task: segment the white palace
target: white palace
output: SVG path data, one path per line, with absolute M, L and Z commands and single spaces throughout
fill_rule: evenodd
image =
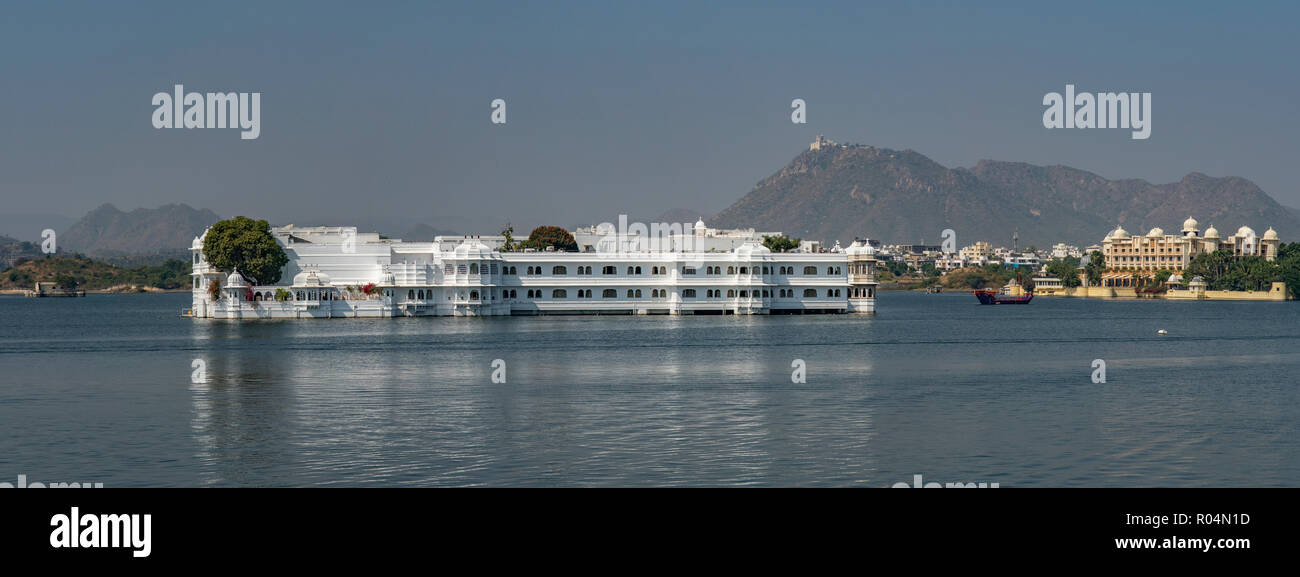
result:
M 699 223 L 667 242 L 641 242 L 627 238 L 641 233 L 615 233 L 612 242 L 588 242 L 585 252 L 501 251 L 502 237 L 438 237 L 432 242 L 405 242 L 356 231 L 356 227 L 275 227 L 270 230 L 289 258 L 277 285 L 260 285 L 236 271 L 219 271 L 207 263 L 202 252 L 203 236 L 193 239 L 193 309 L 187 312 L 195 317 L 227 319 L 577 314 L 785 314 L 875 312 L 875 250 L 865 241 L 823 252 L 770 252 L 753 231 L 718 231 Z M 681 242 L 694 235 L 699 242 Z

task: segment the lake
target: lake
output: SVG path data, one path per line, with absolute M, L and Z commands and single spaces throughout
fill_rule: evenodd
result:
M 108 486 L 553 486 L 798 485 L 887 487 L 899 482 L 989 482 L 1002 486 L 1294 486 L 1300 483 L 1300 303 L 1127 301 L 1040 298 L 1025 306 L 979 306 L 972 295 L 882 292 L 875 316 L 613 316 L 361 319 L 232 322 L 181 318 L 190 295 L 94 295 L 79 299 L 0 299 L 0 481 L 96 481 Z M 1093 383 L 1095 358 L 1105 362 L 1105 383 Z M 793 363 L 803 365 L 807 382 L 792 383 Z

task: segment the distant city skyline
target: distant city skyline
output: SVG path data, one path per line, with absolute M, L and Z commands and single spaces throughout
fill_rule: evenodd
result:
M 917 151 L 946 166 L 971 166 L 982 159 L 1068 165 L 1107 177 L 1173 182 L 1192 172 L 1249 178 L 1285 206 L 1300 207 L 1293 171 L 1300 79 L 1290 58 L 1300 46 L 1290 28 L 1300 8 L 1287 2 L 1254 5 L 1094 3 L 1087 10 L 1022 3 L 973 4 L 824 2 L 807 5 L 736 3 L 638 5 L 466 3 L 432 4 L 224 3 L 219 18 L 178 4 L 27 4 L 8 6 L 0 18 L 5 128 L 0 144 L 1 213 L 79 216 L 107 202 L 123 210 L 177 203 L 284 223 L 333 224 L 371 223 L 394 235 L 417 223 L 489 234 L 507 222 L 570 225 L 608 221 L 622 214 L 648 219 L 675 207 L 711 214 L 733 203 L 822 134 L 834 140 Z M 260 135 L 244 141 L 234 129 L 154 129 L 152 96 L 179 84 L 199 93 L 261 93 Z M 1070 85 L 1089 93 L 1151 93 L 1150 136 L 1136 141 L 1126 129 L 1045 129 L 1043 98 Z M 793 99 L 806 101 L 807 124 L 790 123 Z M 493 99 L 507 103 L 507 123 L 492 124 Z

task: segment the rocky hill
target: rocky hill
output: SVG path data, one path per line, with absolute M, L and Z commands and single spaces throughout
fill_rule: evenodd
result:
M 1013 233 L 1018 229 L 1022 246 L 1067 242 L 1082 246 L 1098 242 L 1119 223 L 1132 232 L 1158 227 L 1175 233 L 1190 214 L 1200 220 L 1202 229 L 1211 224 L 1229 232 L 1244 224 L 1261 231 L 1272 225 L 1286 239 L 1300 238 L 1300 217 L 1279 204 L 1249 180 L 1237 177 L 1216 178 L 1193 172 L 1176 183 L 1154 184 L 1138 179 L 1110 180 L 1089 172 L 1065 166 L 1045 166 L 985 160 L 970 168 L 946 168 L 918 152 L 852 145 L 830 147 L 798 154 L 790 164 L 757 184 L 753 190 L 715 217 L 710 226 L 780 230 L 794 237 L 846 243 L 859 236 L 893 243 L 940 243 L 943 229 L 955 230 L 959 246 L 986 239 L 996 245 L 1010 245 Z
M 79 253 L 102 259 L 131 256 L 154 255 L 160 258 L 186 258 L 192 239 L 218 220 L 218 215 L 207 209 L 196 209 L 184 204 L 168 204 L 155 209 L 139 209 L 123 212 L 111 204 L 105 204 L 90 212 L 57 236 L 59 253 Z

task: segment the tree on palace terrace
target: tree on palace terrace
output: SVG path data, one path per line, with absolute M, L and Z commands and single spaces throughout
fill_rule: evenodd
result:
M 237 270 L 247 278 L 261 285 L 275 284 L 280 280 L 283 268 L 289 259 L 271 234 L 267 220 L 255 220 L 241 216 L 230 219 L 219 221 L 208 230 L 203 245 L 203 252 L 207 261 L 219 270 L 228 271 Z
M 560 227 L 544 225 L 537 227 L 531 232 L 527 241 L 522 244 L 526 247 L 542 250 L 552 247 L 557 251 L 577 251 L 576 241 L 568 231 Z

